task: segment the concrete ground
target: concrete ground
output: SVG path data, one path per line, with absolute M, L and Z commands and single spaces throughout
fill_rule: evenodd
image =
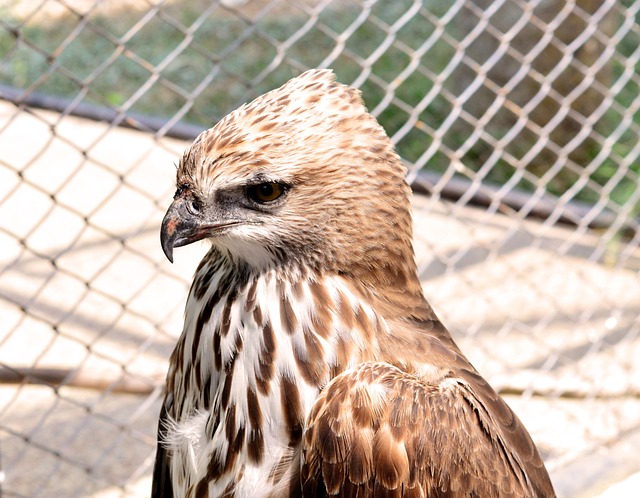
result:
M 158 225 L 173 192 L 174 166 L 187 143 L 168 139 L 154 140 L 151 135 L 39 110 L 18 111 L 14 105 L 0 102 L 0 362 L 3 383 L 0 387 L 0 464 L 5 473 L 4 496 L 73 497 L 148 496 L 161 387 L 168 357 L 179 332 L 187 284 L 205 247 L 198 244 L 176 250 L 174 266 L 165 261 L 158 242 Z M 509 217 L 416 195 L 413 199 L 416 254 L 427 297 L 478 369 L 502 392 L 529 429 L 544 456 L 560 497 L 637 497 L 640 473 L 640 333 L 640 254 L 604 241 L 597 233 Z M 14 382 L 24 375 L 47 377 L 44 383 Z

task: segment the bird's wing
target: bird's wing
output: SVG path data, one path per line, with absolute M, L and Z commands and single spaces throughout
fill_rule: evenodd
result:
M 151 498 L 173 498 L 173 491 L 170 473 L 170 466 L 169 453 L 162 442 L 166 440 L 166 436 L 168 417 L 165 400 L 162 406 L 158 424 L 157 449 L 154 467 L 152 486 Z
M 436 381 L 428 381 L 386 363 L 373 362 L 360 365 L 339 375 L 329 383 L 313 406 L 304 440 L 302 476 L 304 498 L 327 496 L 370 498 L 387 497 L 513 497 L 554 496 L 553 489 L 539 454 L 524 427 L 506 404 L 470 366 L 467 379 L 447 375 Z

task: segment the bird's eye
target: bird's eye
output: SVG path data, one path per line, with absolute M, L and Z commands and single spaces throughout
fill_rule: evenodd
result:
M 196 199 L 192 198 L 187 201 L 187 208 L 191 214 L 198 214 L 201 210 L 201 203 Z
M 248 187 L 247 192 L 248 197 L 259 203 L 267 203 L 277 200 L 284 192 L 286 187 L 276 182 L 265 182 L 258 184 L 252 185 Z

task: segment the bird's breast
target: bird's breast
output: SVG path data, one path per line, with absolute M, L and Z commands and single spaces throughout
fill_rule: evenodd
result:
M 364 307 L 350 289 L 338 281 L 327 279 L 287 279 L 275 272 L 242 282 L 223 269 L 211 273 L 205 264 L 195 277 L 186 308 L 185 328 L 172 358 L 168 385 L 174 396 L 173 416 L 165 443 L 172 455 L 175 494 L 188 496 L 200 487 L 207 485 L 210 497 L 221 495 L 233 489 L 236 496 L 270 496 L 276 489 L 280 492 L 296 479 L 299 465 L 299 450 L 307 417 L 322 388 L 340 371 L 362 360 L 363 351 L 372 352 L 376 328 L 383 325 L 371 310 Z

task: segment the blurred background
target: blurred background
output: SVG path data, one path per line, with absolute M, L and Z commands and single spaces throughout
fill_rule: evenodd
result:
M 341 82 L 361 88 L 366 105 L 386 129 L 407 165 L 414 192 L 415 250 L 426 295 L 465 352 L 521 417 L 541 450 L 560 497 L 636 496 L 640 485 L 640 185 L 640 29 L 638 0 L 420 0 L 0 0 L 0 460 L 2 497 L 148 497 L 157 418 L 169 354 L 181 330 L 184 299 L 204 244 L 177 250 L 175 265 L 167 263 L 159 246 L 159 224 L 173 194 L 175 165 L 192 138 L 238 106 L 311 67 L 331 67 Z

